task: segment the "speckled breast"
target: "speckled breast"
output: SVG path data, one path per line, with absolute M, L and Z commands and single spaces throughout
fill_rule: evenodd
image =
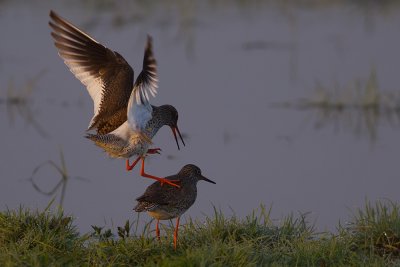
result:
M 135 134 L 131 136 L 127 145 L 122 151 L 123 157 L 127 158 L 135 155 L 140 156 L 145 155 L 150 146 L 150 143 L 142 137 L 139 135 Z
M 160 128 L 156 120 L 150 120 L 147 125 L 145 131 L 139 134 L 137 133 L 132 133 L 129 140 L 126 144 L 121 150 L 117 157 L 128 158 L 134 156 L 142 156 L 146 155 L 147 151 L 151 145 L 151 140 Z

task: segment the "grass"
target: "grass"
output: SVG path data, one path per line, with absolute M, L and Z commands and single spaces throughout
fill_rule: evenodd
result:
M 266 209 L 262 207 L 245 218 L 227 217 L 217 210 L 202 222 L 191 220 L 181 226 L 178 250 L 174 251 L 172 244 L 172 226 L 164 226 L 166 233 L 158 243 L 148 223 L 140 233 L 135 222 L 117 228 L 117 236 L 111 230 L 93 226 L 93 232 L 81 235 L 73 225 L 73 217 L 64 215 L 62 211 L 50 212 L 48 208 L 43 211 L 31 211 L 21 208 L 17 210 L 8 210 L 0 213 L 0 266 L 172 266 L 385 266 L 400 265 L 400 205 L 387 201 L 372 204 L 367 202 L 364 208 L 354 212 L 352 221 L 345 226 L 339 224 L 337 233 L 318 233 L 307 221 L 307 216 L 303 215 L 296 217 L 292 215 L 286 217 L 277 225 L 272 222 Z

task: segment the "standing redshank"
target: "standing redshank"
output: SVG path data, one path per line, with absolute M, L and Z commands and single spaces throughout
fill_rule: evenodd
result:
M 180 181 L 180 189 L 172 186 L 168 186 L 161 187 L 160 183 L 156 182 L 152 184 L 148 187 L 143 195 L 136 199 L 138 203 L 134 209 L 137 212 L 147 211 L 149 215 L 156 219 L 156 236 L 160 240 L 159 220 L 167 220 L 177 218 L 174 234 L 174 247 L 176 250 L 177 244 L 178 232 L 180 216 L 194 204 L 197 196 L 197 181 L 202 180 L 215 184 L 215 182 L 203 176 L 202 176 L 200 168 L 192 164 L 188 164 L 181 169 L 178 174 L 167 177 L 164 179 Z
M 126 170 L 131 171 L 141 158 L 142 162 L 140 174 L 144 177 L 150 178 L 176 186 L 173 182 L 145 173 L 144 168 L 144 162 L 147 154 L 159 153 L 160 148 L 148 148 L 152 143 L 152 138 L 162 126 L 167 125 L 171 128 L 179 150 L 179 145 L 176 133 L 178 133 L 183 145 L 185 145 L 177 125 L 178 113 L 172 105 L 152 106 L 149 102 L 149 95 L 156 96 L 158 84 L 156 62 L 152 49 L 152 38 L 148 36 L 144 54 L 143 68 L 134 84 L 134 72 L 132 68 L 120 54 L 107 48 L 92 38 L 74 25 L 59 16 L 51 10 L 49 24 L 53 31 L 51 33 L 60 56 L 73 74 L 85 85 L 94 103 L 94 115 L 87 130 L 96 130 L 97 134 L 88 134 L 86 137 L 94 141 L 96 145 L 104 149 L 111 157 L 126 158 Z M 139 157 L 130 165 L 128 159 L 135 155 Z

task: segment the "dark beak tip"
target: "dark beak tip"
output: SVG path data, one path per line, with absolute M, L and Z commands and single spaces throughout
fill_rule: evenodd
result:
M 179 129 L 177 125 L 176 124 L 175 128 L 178 133 L 178 134 L 183 145 L 185 146 L 185 143 Z
M 171 129 L 173 133 L 174 138 L 176 142 L 178 149 L 179 151 L 180 149 L 180 148 L 178 140 L 176 133 L 176 128 L 175 127 L 171 127 Z
M 210 183 L 215 184 L 217 183 L 203 176 L 202 179 L 203 180 Z

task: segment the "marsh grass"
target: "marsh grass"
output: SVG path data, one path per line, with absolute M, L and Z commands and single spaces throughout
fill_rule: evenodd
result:
M 352 221 L 344 227 L 339 224 L 337 233 L 318 233 L 308 221 L 306 215 L 289 215 L 276 224 L 270 218 L 270 212 L 262 206 L 245 218 L 225 217 L 221 211 L 215 209 L 213 215 L 208 217 L 202 222 L 190 219 L 181 227 L 178 248 L 175 252 L 172 245 L 173 226 L 163 225 L 163 235 L 158 243 L 148 222 L 142 230 L 138 231 L 137 224 L 139 220 L 132 223 L 127 221 L 124 226 L 119 227 L 115 235 L 112 230 L 94 226 L 92 233 L 81 235 L 73 225 L 73 218 L 65 215 L 59 209 L 53 212 L 47 208 L 42 212 L 29 210 L 21 208 L 15 211 L 9 210 L 0 213 L 0 266 L 7 266 L 121 266 L 286 266 L 387 266 L 400 264 L 399 245 L 400 222 L 399 205 L 389 201 L 372 204 L 367 202 L 364 208 L 354 212 Z
M 56 212 L 50 212 L 47 207 L 42 213 L 38 211 L 34 212 L 29 211 L 26 209 L 20 208 L 16 210 L 10 210 L 0 213 L 0 266 L 45 266 L 54 263 L 61 265 L 68 263 L 74 257 L 78 257 L 83 256 L 83 242 L 86 237 L 81 237 L 73 224 L 72 226 L 73 221 L 72 217 L 64 215 L 60 210 Z
M 400 206 L 390 202 L 388 206 L 380 202 L 373 204 L 367 202 L 363 210 L 359 210 L 354 214 L 354 218 L 351 224 L 349 224 L 349 231 L 352 235 L 354 244 L 357 249 L 366 250 L 370 250 L 370 253 L 378 254 L 383 257 L 400 258 Z

